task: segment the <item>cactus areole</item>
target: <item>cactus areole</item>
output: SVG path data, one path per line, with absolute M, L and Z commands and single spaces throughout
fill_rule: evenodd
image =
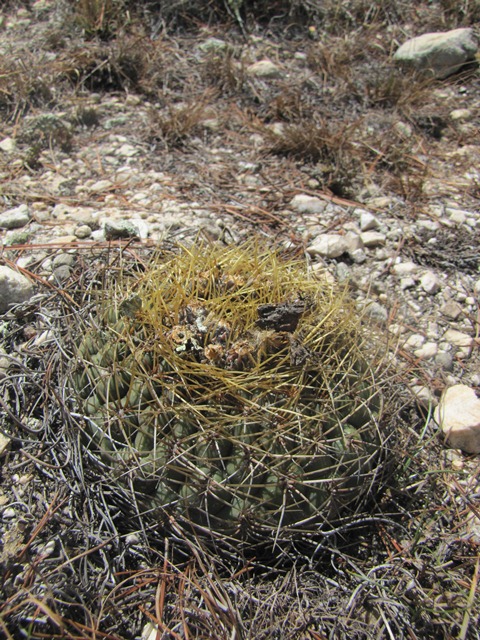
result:
M 377 380 L 377 362 L 349 294 L 308 269 L 305 261 L 285 260 L 271 252 L 262 253 L 253 245 L 226 248 L 202 244 L 161 253 L 139 274 L 115 278 L 101 294 L 77 344 L 77 357 L 71 376 L 73 390 L 82 410 L 85 446 L 107 466 L 112 482 L 132 486 L 146 513 L 167 528 L 172 525 L 198 538 L 254 543 L 292 541 L 316 536 L 355 515 L 377 488 L 386 459 L 388 435 L 383 428 L 382 395 Z

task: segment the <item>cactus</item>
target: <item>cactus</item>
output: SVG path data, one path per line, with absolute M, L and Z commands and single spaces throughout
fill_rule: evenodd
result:
M 87 447 L 109 467 L 112 481 L 133 485 L 144 504 L 166 526 L 173 521 L 197 537 L 243 541 L 291 540 L 313 536 L 355 513 L 371 495 L 388 460 L 388 431 L 385 424 L 381 386 L 376 378 L 376 366 L 355 307 L 346 292 L 310 271 L 302 261 L 284 260 L 272 252 L 261 253 L 255 245 L 226 248 L 201 244 L 168 252 L 151 261 L 144 272 L 107 289 L 96 310 L 96 322 L 82 332 L 71 382 L 85 419 L 84 439 Z

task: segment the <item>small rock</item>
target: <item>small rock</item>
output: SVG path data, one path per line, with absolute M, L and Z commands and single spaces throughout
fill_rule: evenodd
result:
M 406 278 L 401 278 L 400 282 L 400 286 L 402 290 L 405 290 L 413 288 L 416 286 L 416 282 L 414 278 L 410 277 L 404 277 Z
M 79 239 L 85 239 L 90 237 L 92 233 L 92 228 L 88 225 L 79 225 L 75 230 L 75 236 Z
M 473 338 L 467 334 L 454 329 L 448 329 L 444 334 L 442 338 L 444 341 L 449 343 L 457 347 L 464 348 L 470 348 L 473 344 Z
M 366 253 L 363 248 L 359 248 L 354 251 L 349 253 L 350 257 L 355 264 L 362 264 L 367 260 L 367 256 Z
M 426 271 L 420 279 L 420 285 L 425 292 L 430 295 L 434 295 L 439 291 L 440 287 L 440 282 L 436 274 L 430 271 Z
M 0 347 L 0 379 L 3 379 L 6 375 L 8 371 L 10 364 L 10 358 L 9 358 L 7 353 L 4 349 Z
M 339 257 L 343 254 L 348 252 L 348 243 L 343 236 L 332 234 L 324 234 L 317 237 L 312 244 L 307 248 L 307 252 L 312 255 L 318 255 L 325 258 L 335 258 Z
M 344 262 L 340 262 L 336 265 L 336 269 L 335 269 L 337 280 L 341 283 L 347 282 L 351 277 L 351 271 L 349 267 Z
M 31 239 L 32 235 L 32 231 L 23 229 L 21 230 L 13 230 L 5 232 L 4 241 L 4 246 L 10 246 L 26 244 Z
M 0 456 L 3 455 L 9 446 L 11 441 L 12 440 L 0 432 Z
M 7 137 L 0 141 L 0 150 L 6 153 L 12 153 L 16 148 L 16 142 L 13 138 Z
M 377 231 L 364 231 L 360 236 L 363 243 L 365 247 L 369 248 L 373 248 L 385 245 L 386 240 L 386 236 L 382 233 Z
M 394 61 L 422 72 L 428 73 L 438 79 L 443 79 L 456 72 L 467 62 L 474 59 L 478 47 L 472 28 L 460 28 L 445 32 L 427 33 L 406 41 L 393 56 Z
M 75 260 L 74 254 L 66 253 L 61 253 L 56 255 L 53 259 L 52 264 L 53 268 L 57 268 L 65 265 L 70 267 L 74 264 Z
M 413 129 L 411 125 L 402 121 L 399 121 L 395 123 L 394 127 L 395 131 L 405 138 L 411 138 L 413 134 Z
M 468 109 L 459 108 L 452 111 L 451 111 L 449 115 L 451 120 L 456 121 L 466 121 L 472 118 L 472 111 Z
M 90 185 L 90 186 L 88 190 L 92 193 L 98 193 L 111 190 L 113 186 L 112 182 L 108 180 L 100 180 Z
M 280 137 L 284 135 L 286 126 L 284 122 L 275 122 L 271 124 L 266 125 L 271 132 L 273 134 Z
M 462 450 L 467 453 L 474 454 L 480 453 L 480 400 L 473 389 L 463 384 L 459 384 L 448 388 L 444 392 L 438 406 L 434 412 L 434 419 L 442 430 L 445 436 L 445 440 L 449 447 Z
M 54 540 L 48 540 L 47 542 L 39 547 L 37 551 L 38 556 L 40 556 L 43 558 L 41 559 L 46 558 L 50 556 L 54 553 L 56 546 L 56 541 Z
M 458 303 L 452 300 L 448 300 L 440 309 L 441 313 L 448 318 L 453 320 L 457 320 L 460 315 L 461 315 L 463 311 L 462 306 Z
M 471 384 L 475 386 L 480 386 L 480 373 L 473 373 L 470 379 L 471 380 Z
M 395 204 L 395 199 L 391 197 L 387 196 L 378 196 L 372 197 L 368 200 L 368 205 L 376 209 L 388 209 Z
M 126 238 L 139 238 L 139 231 L 137 227 L 129 221 L 121 220 L 112 220 L 105 222 L 104 231 L 106 240 L 112 240 Z
M 438 341 L 440 337 L 440 331 L 438 323 L 434 321 L 431 321 L 427 323 L 427 329 L 426 334 L 429 339 L 432 340 Z
M 386 324 L 388 319 L 388 311 L 384 306 L 379 303 L 375 302 L 370 302 L 365 307 L 365 311 L 366 315 L 374 321 L 380 324 Z
M 123 144 L 117 151 L 117 155 L 128 158 L 133 157 L 139 154 L 140 150 L 132 145 L 128 144 Z
M 156 640 L 160 632 L 159 633 L 158 627 L 154 625 L 150 622 L 148 622 L 144 627 L 142 630 L 141 639 L 142 640 Z
M 0 227 L 7 229 L 15 229 L 23 227 L 29 223 L 31 217 L 29 211 L 28 206 L 24 204 L 20 205 L 20 206 L 7 210 L 0 214 Z
M 400 277 L 404 276 L 408 276 L 418 270 L 418 266 L 414 262 L 408 261 L 406 262 L 401 262 L 393 265 L 391 269 L 392 273 Z
M 0 266 L 0 313 L 4 313 L 13 304 L 17 304 L 28 300 L 33 294 L 33 285 L 25 276 L 7 266 Z
M 247 67 L 247 74 L 260 78 L 269 79 L 279 78 L 282 74 L 281 69 L 271 61 L 266 59 L 255 62 Z
M 360 215 L 360 228 L 362 232 L 370 231 L 379 227 L 379 222 L 377 218 L 371 213 L 367 211 L 362 211 Z
M 435 357 L 438 352 L 438 347 L 437 343 L 433 342 L 427 342 L 419 348 L 414 351 L 414 356 L 420 359 L 428 360 Z
M 435 363 L 442 368 L 445 372 L 452 372 L 453 368 L 454 361 L 452 355 L 447 352 L 443 351 L 439 352 L 435 358 Z
M 428 387 L 421 385 L 413 385 L 411 389 L 419 405 L 424 408 L 429 409 L 437 404 L 437 400 L 432 392 Z
M 480 517 L 478 517 L 473 513 L 467 518 L 465 534 L 467 538 L 472 544 L 477 546 L 480 545 Z
M 60 265 L 54 269 L 53 274 L 48 280 L 55 282 L 59 284 L 66 281 L 70 277 L 71 273 L 71 268 L 67 265 Z
M 363 249 L 363 245 L 362 241 L 360 237 L 356 232 L 349 231 L 345 234 L 344 238 L 347 244 L 347 250 L 350 256 L 351 255 L 358 250 Z
M 300 213 L 318 214 L 324 212 L 328 205 L 328 202 L 317 197 L 310 196 L 303 194 L 298 194 L 291 200 L 290 205 L 294 210 Z
M 465 464 L 464 458 L 459 450 L 451 449 L 445 449 L 444 452 L 444 456 L 445 462 L 449 464 L 455 471 L 459 471 L 463 469 Z
M 231 46 L 223 40 L 214 37 L 210 37 L 199 45 L 198 47 L 202 52 L 209 53 L 218 53 L 226 50 Z
M 424 336 L 420 334 L 413 334 L 406 340 L 405 345 L 406 347 L 412 349 L 417 349 L 421 347 L 425 342 L 425 340 L 426 340 Z
M 448 208 L 445 212 L 447 214 L 450 221 L 458 225 L 465 224 L 467 217 L 466 213 L 464 211 L 455 209 Z
M 407 329 L 403 326 L 399 324 L 393 323 L 391 323 L 388 328 L 389 333 L 390 333 L 395 336 L 398 337 L 405 333 Z
M 221 124 L 222 124 L 221 120 L 217 118 L 207 118 L 202 122 L 202 126 L 206 129 L 210 131 L 217 131 L 221 128 Z

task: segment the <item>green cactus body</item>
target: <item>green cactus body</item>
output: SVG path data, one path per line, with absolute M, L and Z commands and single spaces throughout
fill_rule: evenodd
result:
M 181 249 L 154 260 L 145 273 L 112 290 L 98 306 L 98 326 L 87 330 L 77 346 L 77 365 L 70 378 L 85 416 L 85 443 L 110 464 L 119 483 L 127 470 L 155 487 L 144 498 L 165 522 L 169 513 L 204 535 L 272 540 L 282 536 L 292 537 L 333 525 L 335 518 L 351 515 L 372 490 L 386 455 L 382 422 L 382 393 L 375 380 L 371 353 L 367 357 L 363 331 L 346 294 L 310 274 L 304 264 L 282 260 L 273 253 L 262 254 L 254 247 L 219 248 L 203 246 Z

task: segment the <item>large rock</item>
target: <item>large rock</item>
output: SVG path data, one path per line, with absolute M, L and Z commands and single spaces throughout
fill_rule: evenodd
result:
M 6 266 L 0 266 L 0 313 L 4 313 L 13 304 L 21 303 L 30 298 L 33 293 L 33 285 L 26 277 L 10 268 Z
M 427 33 L 409 40 L 402 45 L 394 55 L 394 60 L 403 65 L 412 67 L 420 71 L 429 73 L 439 79 L 443 79 L 459 70 L 467 62 L 474 59 L 478 48 L 478 44 L 471 28 L 461 28 L 445 32 Z
M 445 440 L 449 447 L 460 449 L 467 453 L 473 454 L 480 453 L 480 400 L 473 389 L 465 385 L 459 384 L 445 389 L 439 404 L 435 409 L 434 418 L 441 428 L 445 436 Z

